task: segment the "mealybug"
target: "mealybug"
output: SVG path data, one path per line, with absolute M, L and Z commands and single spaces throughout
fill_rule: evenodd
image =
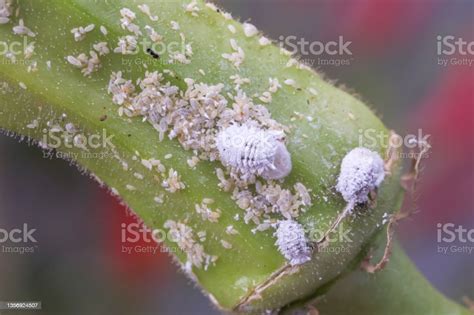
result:
M 311 249 L 307 241 L 303 227 L 297 222 L 293 220 L 285 220 L 283 221 L 279 221 L 275 235 L 277 238 L 276 244 L 280 252 L 292 266 L 303 264 L 311 259 Z
M 358 147 L 346 154 L 342 161 L 339 175 L 336 186 L 336 190 L 342 195 L 347 204 L 341 213 L 332 224 L 330 228 L 317 243 L 324 243 L 330 233 L 333 232 L 340 223 L 354 208 L 357 204 L 369 202 L 369 193 L 379 187 L 385 176 L 384 166 L 384 162 L 378 153 L 362 147 Z
M 236 169 L 245 175 L 254 174 L 260 175 L 266 179 L 279 179 L 287 176 L 290 172 L 292 167 L 290 155 L 284 143 L 284 134 L 282 131 L 270 130 L 265 130 L 243 124 L 245 125 L 232 125 L 222 130 L 217 136 L 216 142 L 222 163 Z
M 378 187 L 383 180 L 385 175 L 384 168 L 384 162 L 378 153 L 362 147 L 358 147 L 350 151 L 342 160 L 340 173 L 337 181 L 336 190 L 340 192 L 347 204 L 342 213 L 336 221 L 336 225 L 349 213 L 352 211 L 356 204 L 365 203 L 369 200 L 368 194 Z
M 384 162 L 378 153 L 372 151 L 366 148 L 359 147 L 350 151 L 342 160 L 340 172 L 337 182 L 336 188 L 338 192 L 340 192 L 346 202 L 354 204 L 368 202 L 368 193 L 379 186 L 383 180 L 385 175 L 384 168 Z

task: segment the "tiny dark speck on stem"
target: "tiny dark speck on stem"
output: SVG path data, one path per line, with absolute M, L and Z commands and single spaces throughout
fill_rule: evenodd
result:
M 158 54 L 151 49 L 152 48 L 147 48 L 147 50 L 146 50 L 148 54 L 150 54 L 154 59 L 158 59 L 160 58 L 159 54 Z

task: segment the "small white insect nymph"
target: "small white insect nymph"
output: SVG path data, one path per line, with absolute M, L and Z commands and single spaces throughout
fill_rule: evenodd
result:
M 341 213 L 332 224 L 330 229 L 326 233 L 322 239 L 317 242 L 321 243 L 326 239 L 330 232 L 334 231 L 335 229 L 346 216 L 351 213 L 354 208 L 357 204 L 369 202 L 369 193 L 379 187 L 383 180 L 385 175 L 384 166 L 384 162 L 378 153 L 362 147 L 357 147 L 346 154 L 342 161 L 340 172 L 336 185 L 336 189 L 343 197 L 347 204 Z
M 279 179 L 287 176 L 290 172 L 292 167 L 290 154 L 286 148 L 284 141 L 284 134 L 282 131 L 270 130 L 265 130 L 243 124 L 245 125 L 232 125 L 222 130 L 217 136 L 216 142 L 222 163 L 226 166 L 230 166 L 245 175 L 255 174 L 260 175 L 266 179 Z
M 368 196 L 369 192 L 379 187 L 385 176 L 384 167 L 384 162 L 378 153 L 362 147 L 358 147 L 350 151 L 344 158 L 341 164 L 341 168 L 336 187 L 337 191 L 340 192 L 346 202 L 351 203 L 363 203 L 368 201 Z
M 303 227 L 297 221 L 292 220 L 279 221 L 277 229 L 274 235 L 277 237 L 276 246 L 277 244 L 278 249 L 289 262 L 291 266 L 299 265 L 311 260 L 311 249 L 308 244 Z
M 9 22 L 10 21 L 10 17 L 12 13 L 13 8 L 12 7 L 12 2 L 14 1 L 8 0 L 10 1 L 2 0 L 0 2 L 0 24 L 5 24 Z
M 259 33 L 258 32 L 257 28 L 252 24 L 248 23 L 244 23 L 243 25 L 244 33 L 247 37 L 250 37 L 254 36 Z

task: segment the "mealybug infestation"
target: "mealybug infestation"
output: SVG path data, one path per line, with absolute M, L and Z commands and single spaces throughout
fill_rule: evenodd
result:
M 270 130 L 265 130 L 243 124 L 245 125 L 232 125 L 222 130 L 217 136 L 216 142 L 222 163 L 240 171 L 243 175 L 255 174 L 260 175 L 266 179 L 279 179 L 287 176 L 290 172 L 292 167 L 290 154 L 286 148 L 284 141 L 284 134 L 282 131 Z
M 303 227 L 297 222 L 293 220 L 285 220 L 279 222 L 275 235 L 277 238 L 276 244 L 280 252 L 292 266 L 303 264 L 311 259 L 311 249 L 307 241 Z

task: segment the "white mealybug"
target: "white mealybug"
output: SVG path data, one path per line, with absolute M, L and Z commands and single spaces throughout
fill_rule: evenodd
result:
M 232 125 L 224 129 L 217 135 L 216 142 L 217 148 L 220 154 L 221 161 L 225 165 L 236 169 L 245 175 L 254 174 L 260 175 L 266 179 L 279 179 L 287 176 L 290 172 L 292 167 L 290 154 L 286 148 L 284 141 L 285 134 L 281 131 L 271 130 L 265 130 L 243 124 L 245 125 Z
M 285 220 L 283 221 L 279 221 L 277 229 L 274 235 L 277 237 L 276 246 L 277 244 L 278 249 L 286 259 L 293 266 L 302 264 L 310 260 L 312 251 L 307 241 L 303 227 L 297 222 L 293 220 Z
M 384 162 L 378 153 L 362 147 L 357 147 L 346 154 L 342 161 L 339 176 L 337 180 L 336 189 L 343 197 L 347 204 L 341 213 L 332 224 L 331 227 L 317 243 L 322 243 L 326 240 L 328 235 L 335 230 L 340 223 L 354 208 L 357 204 L 369 202 L 369 193 L 379 187 L 385 176 L 384 167 Z
M 384 167 L 384 162 L 378 153 L 362 147 L 358 147 L 350 151 L 342 160 L 340 172 L 336 187 L 337 191 L 340 192 L 346 202 L 355 204 L 367 202 L 369 192 L 379 187 L 385 176 Z
M 369 200 L 369 193 L 379 187 L 385 176 L 384 166 L 384 162 L 378 153 L 362 147 L 358 147 L 350 151 L 342 160 L 340 173 L 336 185 L 336 190 L 340 192 L 347 204 L 343 212 L 336 221 L 336 226 L 346 215 L 352 211 L 356 204 L 365 203 Z

